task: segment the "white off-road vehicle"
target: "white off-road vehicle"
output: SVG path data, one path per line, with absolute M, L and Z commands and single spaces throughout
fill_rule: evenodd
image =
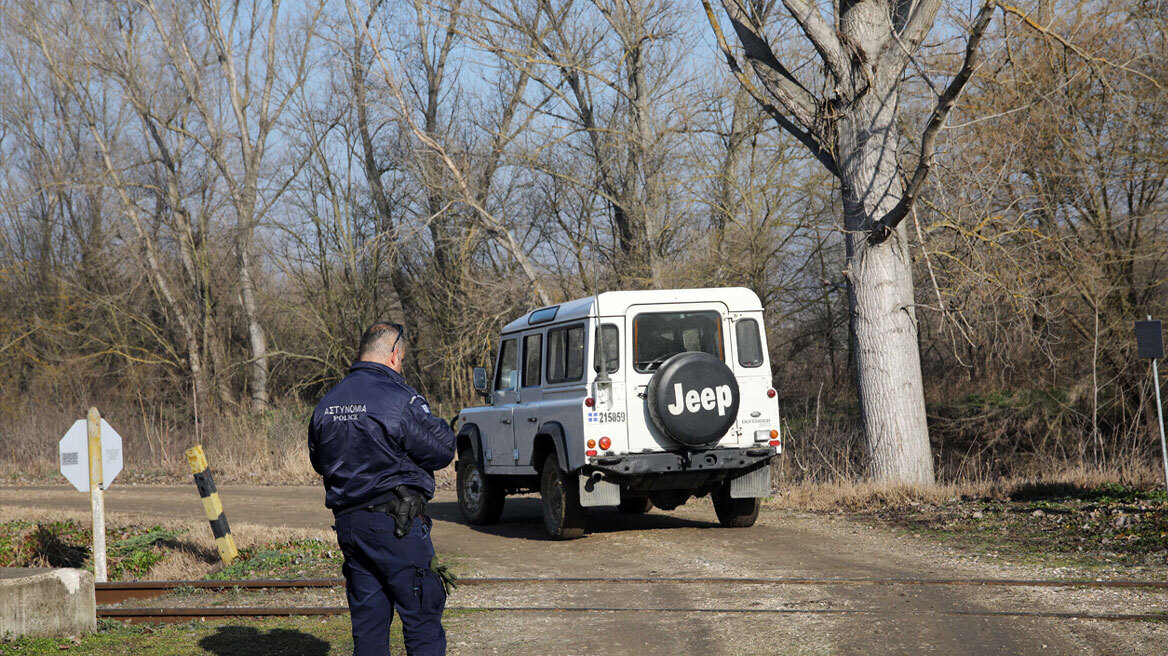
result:
M 617 506 L 626 513 L 645 513 L 654 506 L 670 511 L 691 498 L 711 494 L 717 517 L 724 526 L 749 527 L 757 520 L 761 498 L 770 494 L 770 459 L 781 451 L 779 411 L 767 354 L 762 308 L 756 293 L 742 288 L 610 292 L 532 311 L 503 327 L 493 371 L 474 369 L 474 387 L 490 404 L 461 411 L 457 439 L 457 489 L 460 511 L 470 524 L 491 524 L 499 519 L 506 495 L 538 490 L 542 497 L 544 522 L 550 536 L 565 539 L 583 535 L 586 507 Z

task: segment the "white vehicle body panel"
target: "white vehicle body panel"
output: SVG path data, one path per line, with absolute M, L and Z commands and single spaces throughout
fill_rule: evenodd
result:
M 488 373 L 492 404 L 464 409 L 460 414 L 460 426 L 475 425 L 482 439 L 481 456 L 485 474 L 534 475 L 542 464 L 532 460 L 536 437 L 555 424 L 562 428 L 568 471 L 573 471 L 590 463 L 589 457 L 671 452 L 678 452 L 679 445 L 660 433 L 650 419 L 643 396 L 653 372 L 636 372 L 633 349 L 634 322 L 640 313 L 715 311 L 719 314 L 723 360 L 735 375 L 741 394 L 736 424 L 716 443 L 704 448 L 744 448 L 770 445 L 771 431 L 780 431 L 778 401 L 772 390 L 772 379 L 760 300 L 747 288 L 611 291 L 530 312 L 504 326 L 492 368 Z M 579 326 L 583 329 L 583 372 L 578 380 L 549 382 L 549 333 Z M 524 380 L 500 381 L 500 355 L 507 341 L 514 340 L 519 353 L 517 379 L 524 378 L 524 339 L 532 335 L 540 335 L 539 384 L 524 387 Z M 618 367 L 607 382 L 598 376 L 594 343 L 599 325 L 610 324 L 619 328 Z M 748 367 L 741 362 L 736 328 L 743 321 L 755 321 L 761 343 L 761 362 Z M 613 442 L 607 450 L 586 447 L 590 440 L 598 441 L 605 436 Z M 586 398 L 594 400 L 594 407 L 586 406 Z

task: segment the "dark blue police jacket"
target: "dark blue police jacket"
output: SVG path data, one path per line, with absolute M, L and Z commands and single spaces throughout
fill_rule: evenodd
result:
M 348 375 L 327 393 L 315 409 L 309 427 L 308 444 L 311 463 L 316 471 L 323 476 L 326 489 L 326 506 L 336 513 L 353 507 L 380 503 L 390 498 L 394 487 L 402 484 L 415 488 L 428 499 L 434 494 L 434 470 L 445 467 L 453 460 L 455 439 L 451 426 L 431 413 L 428 403 L 397 372 L 381 364 L 363 361 L 353 364 Z

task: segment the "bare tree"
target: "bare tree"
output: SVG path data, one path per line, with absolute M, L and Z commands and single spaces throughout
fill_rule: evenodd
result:
M 794 66 L 782 63 L 767 38 L 769 4 L 744 0 L 723 0 L 722 4 L 743 48 L 743 67 L 725 41 L 708 1 L 703 3 L 727 60 L 741 82 L 784 130 L 801 142 L 840 182 L 847 243 L 846 265 L 859 396 L 874 478 L 885 480 L 931 483 L 934 479 L 925 414 L 908 234 L 900 225 L 919 193 L 932 163 L 934 140 L 954 102 L 975 68 L 978 43 L 989 23 L 995 5 L 986 3 L 972 21 L 964 62 L 937 100 L 922 135 L 917 165 L 906 184 L 897 161 L 901 147 L 898 120 L 905 69 L 934 23 L 941 0 L 908 0 L 846 1 L 834 4 L 834 25 L 828 22 L 817 3 L 807 0 L 783 0 L 787 13 L 814 50 L 820 65 L 818 78 L 799 79 Z
M 996 48 L 986 65 L 996 73 L 974 80 L 952 129 L 961 145 L 930 195 L 931 234 L 926 240 L 926 253 L 934 254 L 941 291 L 968 330 L 970 347 L 963 357 L 974 382 L 1008 388 L 1047 386 L 1068 391 L 1066 431 L 1050 431 L 1054 442 L 1069 434 L 1066 449 L 1089 466 L 1125 466 L 1140 444 L 1151 445 L 1156 419 L 1148 397 L 1146 372 L 1131 355 L 1131 320 L 1162 308 L 1168 293 L 1168 168 L 1166 156 L 1168 76 L 1158 63 L 1165 54 L 1164 17 L 1140 2 L 1123 2 L 1081 13 L 1062 11 L 1038 24 L 1024 15 L 1018 21 L 1025 29 L 1004 34 L 1009 47 Z M 1119 13 L 1123 21 L 1104 19 Z
M 415 36 L 423 72 L 419 108 L 407 99 L 408 78 L 391 65 L 387 57 L 388 45 L 369 27 L 371 19 L 361 20 L 361 15 L 374 16 L 375 11 L 361 13 L 353 2 L 347 3 L 355 33 L 365 37 L 373 54 L 383 83 L 398 111 L 398 119 L 423 147 L 422 173 L 427 189 L 428 223 L 437 248 L 449 249 L 449 241 L 462 239 L 442 229 L 442 219 L 452 210 L 446 205 L 454 201 L 470 210 L 476 226 L 492 237 L 516 262 L 541 302 L 549 302 L 534 264 L 505 220 L 485 203 L 503 150 L 501 146 L 516 135 L 510 121 L 514 118 L 513 111 L 504 113 L 505 125 L 495 132 L 495 142 L 487 154 L 495 163 L 488 163 L 483 173 L 476 174 L 463 160 L 467 149 L 454 141 L 447 145 L 437 132 L 443 84 L 448 77 L 447 62 L 456 38 L 460 4 L 457 0 L 452 6 L 442 8 L 443 19 L 432 17 L 429 9 L 419 2 L 413 6 L 417 28 Z M 521 96 L 527 80 L 520 78 L 510 96 Z M 447 252 L 436 251 L 438 259 L 446 258 Z M 420 109 L 422 121 L 414 117 Z
M 225 8 L 218 0 L 200 0 L 198 32 L 193 21 L 185 20 L 185 4 L 146 0 L 142 4 L 154 24 L 170 62 L 204 122 L 208 135 L 201 145 L 216 164 L 236 214 L 232 238 L 237 268 L 240 302 L 247 328 L 249 355 L 249 389 L 252 411 L 262 411 L 269 405 L 269 359 L 266 333 L 261 320 L 255 277 L 255 232 L 262 218 L 284 186 L 275 184 L 267 197 L 261 194 L 261 175 L 270 139 L 286 106 L 308 76 L 308 58 L 323 4 L 310 5 L 296 21 L 280 17 L 281 1 L 274 0 L 268 8 L 235 1 Z M 216 99 L 221 92 L 230 104 L 225 117 Z
M 74 16 L 85 27 L 93 46 L 92 65 L 118 85 L 125 103 L 137 119 L 142 138 L 140 143 L 153 166 L 151 189 L 158 200 L 156 224 L 167 231 L 161 237 L 173 244 L 179 265 L 178 271 L 160 273 L 173 279 L 174 312 L 186 345 L 197 403 L 217 400 L 223 405 L 234 405 L 218 318 L 211 308 L 218 301 L 212 269 L 217 259 L 212 250 L 211 221 L 215 181 L 213 170 L 208 175 L 208 159 L 195 146 L 194 133 L 207 139 L 191 96 L 167 74 L 164 52 L 157 34 L 144 31 L 140 5 L 113 6 L 105 16 L 92 11 L 88 16 Z
M 205 400 L 208 386 L 204 354 L 204 340 L 197 321 L 199 301 L 197 292 L 192 299 L 180 277 L 171 275 L 168 256 L 161 242 L 160 227 L 173 219 L 185 274 L 192 280 L 198 280 L 193 234 L 181 195 L 176 162 L 155 123 L 154 107 L 147 107 L 141 85 L 150 77 L 135 42 L 137 35 L 122 31 L 122 41 L 105 42 L 108 32 L 116 33 L 130 17 L 114 10 L 80 15 L 71 8 L 44 12 L 27 5 L 20 21 L 14 21 L 38 50 L 64 105 L 76 110 L 75 127 L 84 130 L 96 155 L 97 170 L 89 174 L 90 180 L 61 181 L 56 195 L 64 194 L 73 185 L 86 191 L 92 209 L 100 208 L 100 186 L 92 178 L 103 179 L 115 194 L 130 225 L 152 287 L 169 320 L 173 321 L 197 397 Z M 120 89 L 128 101 L 125 107 L 142 119 L 142 131 L 165 172 L 159 185 L 141 176 L 134 148 L 121 145 L 126 131 L 118 114 L 110 115 L 105 107 Z M 82 260 L 92 263 L 106 256 L 101 237 L 97 233 L 82 242 Z M 99 75 L 110 72 L 118 81 L 107 85 Z M 68 60 L 62 54 L 72 48 L 80 55 Z M 158 193 L 141 193 L 145 190 L 166 189 Z
M 590 2 L 535 0 L 531 2 L 480 3 L 473 33 L 476 42 L 518 70 L 524 71 L 551 95 L 539 108 L 546 121 L 536 126 L 545 132 L 544 141 L 529 153 L 527 166 L 587 188 L 603 200 L 615 247 L 611 258 L 619 284 L 626 287 L 660 286 L 663 281 L 663 250 L 674 219 L 669 202 L 686 176 L 670 169 L 672 141 L 690 115 L 681 101 L 669 102 L 675 89 L 684 86 L 674 48 L 680 31 L 677 8 L 670 0 L 622 0 Z M 589 163 L 586 170 L 562 168 L 563 158 L 552 155 L 560 142 Z

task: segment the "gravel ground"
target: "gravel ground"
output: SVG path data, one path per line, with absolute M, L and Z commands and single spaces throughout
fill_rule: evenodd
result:
M 1168 654 L 1168 622 L 1105 622 L 991 614 L 1016 612 L 1168 613 L 1168 595 L 1154 591 L 1072 588 L 1005 588 L 988 586 L 655 584 L 612 583 L 461 586 L 449 599 L 451 607 L 589 607 L 593 612 L 542 610 L 465 613 L 447 622 L 451 654 Z M 452 493 L 442 492 L 430 506 L 437 549 L 451 557 L 460 575 L 505 577 L 1032 578 L 1084 575 L 1124 578 L 1123 572 L 1077 572 L 969 555 L 926 540 L 839 516 L 765 509 L 757 525 L 749 529 L 720 528 L 708 501 L 698 500 L 669 513 L 655 510 L 642 517 L 608 511 L 594 513 L 584 539 L 557 543 L 543 538 L 538 499 L 529 496 L 509 499 L 502 521 L 488 528 L 462 525 Z M 221 487 L 224 504 L 233 521 L 326 530 L 331 522 L 317 487 Z M 115 486 L 106 497 L 111 511 L 160 518 L 201 517 L 202 507 L 192 487 Z M 37 508 L 87 513 L 87 498 L 65 487 L 42 486 L 3 490 L 5 512 L 37 516 Z M 274 604 L 341 605 L 343 596 L 338 590 L 256 595 L 222 599 L 218 603 L 252 605 L 257 597 Z M 176 596 L 166 603 L 202 606 L 201 593 Z M 659 612 L 679 608 L 781 612 Z

